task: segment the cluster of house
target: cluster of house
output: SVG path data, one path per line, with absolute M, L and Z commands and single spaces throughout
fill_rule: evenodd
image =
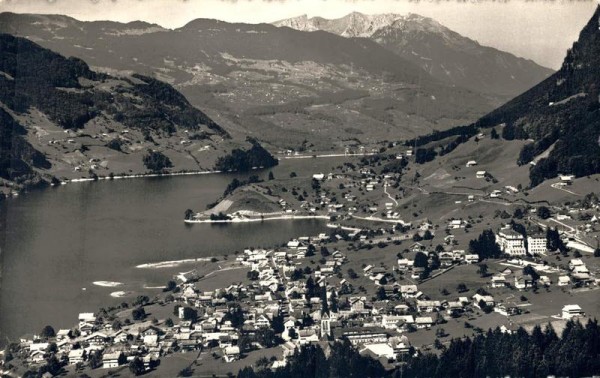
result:
M 598 281 L 594 279 L 592 274 L 583 261 L 579 258 L 574 258 L 576 259 L 571 259 L 568 265 L 569 270 L 568 275 L 559 277 L 559 281 L 562 277 L 564 283 L 565 281 L 565 286 L 571 283 L 571 282 L 578 283 L 585 285 Z
M 537 272 L 542 274 L 536 280 L 529 274 L 523 274 L 521 273 L 513 274 L 513 270 L 508 267 L 498 274 L 492 276 L 490 286 L 493 288 L 501 288 L 510 286 L 513 281 L 513 287 L 520 290 L 528 289 L 537 286 L 541 286 L 548 287 L 553 284 L 552 280 L 547 274 L 553 273 L 557 275 L 556 285 L 560 287 L 570 286 L 574 284 L 583 285 L 587 285 L 598 282 L 582 260 L 578 258 L 569 260 L 568 269 L 563 269 L 533 262 L 517 259 L 507 260 L 508 263 L 521 266 L 529 266 Z M 509 279 L 511 275 L 514 279 Z
M 428 256 L 428 260 L 429 264 L 436 255 L 439 260 L 441 267 L 448 267 L 457 264 L 475 264 L 479 262 L 479 255 L 475 254 L 470 254 L 462 250 L 450 250 L 452 251 L 431 252 L 433 251 L 427 252 Z M 423 269 L 422 267 L 414 267 L 414 260 L 402 257 L 397 260 L 397 267 L 400 272 L 411 272 L 414 279 L 418 278 Z M 416 251 L 420 251 L 423 246 L 418 242 L 411 245 L 411 250 Z
M 78 317 L 79 322 L 77 327 L 73 329 L 59 329 L 54 336 L 42 338 L 38 336 L 25 336 L 20 339 L 20 349 L 27 354 L 26 360 L 31 364 L 44 364 L 48 352 L 51 345 L 56 345 L 54 352 L 59 359 L 65 359 L 69 365 L 76 365 L 83 364 L 91 359 L 93 355 L 100 355 L 99 366 L 103 368 L 114 368 L 127 363 L 137 357 L 141 359 L 145 369 L 150 369 L 156 364 L 161 355 L 175 351 L 176 346 L 175 339 L 165 337 L 159 338 L 162 329 L 147 322 L 134 324 L 117 329 L 110 322 L 104 322 L 93 313 L 81 313 Z

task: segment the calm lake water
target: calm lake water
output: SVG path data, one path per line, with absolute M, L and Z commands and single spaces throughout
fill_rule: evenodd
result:
M 314 235 L 325 231 L 325 222 L 313 220 L 220 225 L 200 224 L 190 226 L 183 223 L 183 213 L 188 208 L 202 210 L 221 195 L 227 184 L 237 175 L 216 174 L 199 176 L 185 176 L 166 178 L 133 179 L 72 184 L 29 193 L 0 203 L 0 242 L 1 250 L 0 315 L 0 343 L 27 333 L 38 333 L 47 323 L 56 329 L 75 326 L 78 312 L 95 312 L 98 308 L 121 303 L 123 299 L 110 297 L 110 293 L 119 290 L 144 291 L 143 286 L 163 285 L 175 271 L 185 271 L 186 265 L 173 269 L 138 269 L 137 264 L 230 254 L 250 246 L 271 246 L 280 244 L 300 235 Z M 330 166 L 334 161 L 286 161 L 274 170 L 276 177 L 315 164 L 325 167 Z M 114 281 L 124 283 L 123 288 L 93 286 L 93 281 Z

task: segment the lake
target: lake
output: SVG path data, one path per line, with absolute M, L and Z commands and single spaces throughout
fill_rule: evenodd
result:
M 76 324 L 78 312 L 96 312 L 99 308 L 120 303 L 124 300 L 111 297 L 110 293 L 117 290 L 131 290 L 139 293 L 144 292 L 144 286 L 164 285 L 175 271 L 185 271 L 186 266 L 170 269 L 137 269 L 136 265 L 147 263 L 230 254 L 251 246 L 257 247 L 278 245 L 300 235 L 315 235 L 326 230 L 324 221 L 305 220 L 219 225 L 201 224 L 187 225 L 182 221 L 185 209 L 204 210 L 207 204 L 216 200 L 234 177 L 243 178 L 248 175 L 210 174 L 210 175 L 133 179 L 77 183 L 28 193 L 0 203 L 0 265 L 2 269 L 0 287 L 0 343 L 12 340 L 26 333 L 38 333 L 47 323 L 55 328 L 70 328 Z M 325 170 L 337 162 L 332 159 L 312 159 L 308 161 L 285 161 L 273 170 L 277 178 L 294 170 L 301 176 Z M 96 286 L 93 281 L 121 281 L 126 289 Z M 268 170 L 258 174 L 266 177 Z

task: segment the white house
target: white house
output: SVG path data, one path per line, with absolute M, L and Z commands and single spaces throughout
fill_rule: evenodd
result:
M 224 348 L 223 349 L 223 356 L 226 362 L 230 362 L 239 359 L 240 355 L 240 350 L 238 346 L 228 346 Z
M 416 298 L 417 292 L 418 294 L 418 289 L 417 285 L 401 285 L 399 289 L 399 291 L 401 294 L 402 298 Z
M 569 277 L 567 276 L 559 276 L 558 279 L 557 285 L 560 286 L 567 286 L 571 284 L 571 281 Z
M 383 343 L 387 342 L 388 336 L 386 333 L 373 332 L 365 331 L 351 331 L 343 334 L 343 337 L 347 338 L 353 346 L 367 344 Z
M 524 256 L 526 252 L 523 235 L 509 228 L 501 229 L 496 235 L 496 242 L 499 246 L 502 251 L 507 254 L 513 256 Z
M 532 235 L 527 237 L 528 252 L 533 255 L 545 255 L 547 252 L 547 240 L 545 235 Z
M 584 312 L 583 311 L 579 305 L 573 304 L 575 305 L 565 305 L 562 309 L 562 318 L 565 319 L 571 319 L 575 317 L 583 316 Z
M 434 324 L 432 317 L 417 317 L 415 320 L 415 322 L 416 328 L 420 329 L 429 328 Z
M 574 175 L 561 175 L 559 176 L 560 180 L 560 183 L 564 185 L 571 185 L 575 177 Z
M 105 369 L 110 368 L 115 368 L 119 366 L 119 360 L 121 359 L 122 353 L 121 351 L 115 351 L 117 352 L 108 353 L 104 354 L 102 358 L 103 363 L 102 367 Z
M 480 302 L 484 302 L 486 306 L 493 306 L 495 305 L 495 301 L 493 297 L 489 295 L 482 295 L 477 293 L 472 297 L 473 299 L 473 304 L 478 307 L 480 307 Z
M 366 350 L 370 351 L 371 353 L 375 355 L 379 358 L 385 358 L 388 360 L 396 360 L 396 354 L 394 350 L 391 346 L 386 343 L 378 343 L 376 344 L 366 344 L 363 351 Z
M 82 349 L 74 349 L 69 352 L 68 356 L 69 364 L 73 365 L 78 363 L 82 363 L 83 361 L 83 356 L 85 351 Z
M 506 278 L 502 275 L 494 275 L 491 280 L 491 284 L 492 288 L 499 288 L 506 287 L 507 285 Z

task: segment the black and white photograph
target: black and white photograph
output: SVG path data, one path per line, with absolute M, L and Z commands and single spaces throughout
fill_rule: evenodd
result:
M 0 0 L 0 378 L 101 377 L 375 378 L 600 377 L 600 105 L 600 0 Z

